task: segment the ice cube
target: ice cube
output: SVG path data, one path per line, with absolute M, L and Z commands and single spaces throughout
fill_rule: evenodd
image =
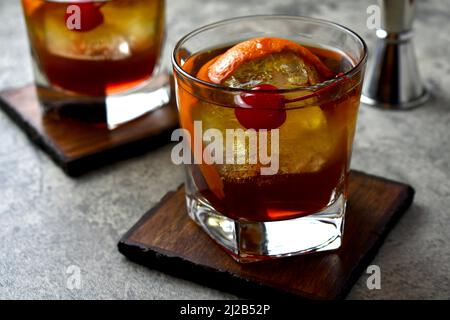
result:
M 287 110 L 286 122 L 279 128 L 279 174 L 313 173 L 318 171 L 333 160 L 340 142 L 328 124 L 327 119 L 320 107 L 314 106 Z M 219 130 L 222 134 L 224 151 L 226 146 L 226 129 L 245 129 L 239 123 L 234 114 L 234 109 L 213 105 L 205 102 L 201 102 L 192 109 L 192 120 L 202 121 L 203 132 L 211 128 Z M 238 165 L 225 163 L 217 166 L 219 172 L 225 179 L 243 179 L 260 175 L 262 166 L 259 162 L 255 164 L 249 162 L 251 156 L 255 156 L 249 148 L 248 140 L 235 139 L 233 146 L 233 156 L 237 159 L 242 156 L 245 160 L 245 164 Z M 266 150 L 271 150 L 271 143 L 275 143 L 270 140 Z M 260 143 L 258 139 L 258 148 Z
M 318 73 L 314 66 L 308 64 L 298 55 L 289 51 L 271 54 L 264 57 L 247 62 L 242 65 L 230 76 L 224 82 L 224 84 L 231 87 L 248 89 L 260 84 L 268 84 L 273 85 L 281 89 L 286 89 L 312 85 L 320 82 Z
M 231 151 L 235 163 L 239 159 L 243 160 L 244 164 L 238 164 L 226 163 L 226 149 L 227 129 L 239 129 L 243 130 L 245 135 L 245 128 L 241 126 L 234 114 L 234 109 L 215 105 L 204 102 L 199 102 L 192 110 L 192 119 L 195 121 L 202 121 L 203 134 L 207 129 L 216 129 L 220 131 L 223 139 L 224 163 L 216 166 L 222 176 L 227 177 L 243 178 L 257 175 L 261 166 L 257 163 L 251 163 L 250 158 L 257 159 L 257 154 L 258 150 L 251 150 L 249 147 L 249 142 L 247 137 L 237 136 L 239 137 L 232 140 L 233 147 Z M 256 138 L 258 134 L 255 132 Z M 207 141 L 204 146 L 209 143 Z
M 333 135 L 330 127 L 328 126 L 326 117 L 320 107 L 313 106 L 302 108 L 288 110 L 286 121 L 280 128 L 280 135 L 279 150 L 280 172 L 292 174 L 299 173 L 307 173 L 316 172 L 322 169 L 334 156 L 336 148 L 339 147 L 338 138 Z
M 59 19 L 47 18 L 45 22 L 46 42 L 46 48 L 52 54 L 67 58 L 87 60 L 118 60 L 128 58 L 131 54 L 130 45 L 125 37 L 115 30 L 113 26 L 109 26 L 105 25 L 89 32 L 77 32 L 67 29 Z
M 157 40 L 157 33 L 161 32 L 161 8 L 159 8 L 159 1 L 114 1 L 104 6 L 103 5 L 102 9 L 107 23 L 114 26 L 122 35 L 126 35 L 130 47 L 141 50 L 146 49 L 149 47 L 154 47 L 158 45 L 155 41 Z
M 136 42 L 145 43 L 145 38 L 148 34 L 137 33 L 135 29 L 129 30 L 126 25 L 121 25 L 120 21 L 125 19 L 114 20 L 105 14 L 105 21 L 99 26 L 94 29 L 87 32 L 80 32 L 71 30 L 65 25 L 64 14 L 64 6 L 48 6 L 45 11 L 45 15 L 43 23 L 45 34 L 45 45 L 47 50 L 52 54 L 63 57 L 84 60 L 117 60 L 124 59 L 130 56 L 137 45 Z M 106 5 L 102 10 L 107 9 Z M 131 18 L 127 20 L 134 21 Z

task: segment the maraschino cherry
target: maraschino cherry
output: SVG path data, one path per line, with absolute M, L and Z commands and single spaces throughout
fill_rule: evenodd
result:
M 74 3 L 70 4 L 79 7 L 79 15 L 80 23 L 79 28 L 74 28 L 70 30 L 84 32 L 90 31 L 96 28 L 104 22 L 104 17 L 100 9 L 101 5 L 95 3 L 89 2 L 84 2 L 82 3 Z M 78 12 L 66 10 L 65 19 L 66 25 L 68 25 L 68 19 L 77 19 L 73 16 Z
M 275 90 L 279 89 L 273 85 L 265 84 L 254 86 L 252 89 L 256 93 L 245 93 L 237 97 L 236 101 L 238 106 L 235 110 L 236 117 L 242 126 L 248 129 L 254 129 L 256 130 L 265 129 L 269 130 L 278 128 L 286 121 L 286 112 L 284 109 L 284 105 L 285 101 L 283 95 L 276 93 L 269 93 L 265 91 Z M 262 90 L 266 92 L 256 92 Z

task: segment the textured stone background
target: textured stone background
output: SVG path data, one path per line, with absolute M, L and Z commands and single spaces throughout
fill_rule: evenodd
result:
M 149 270 L 126 260 L 116 249 L 117 240 L 137 219 L 169 190 L 175 188 L 182 180 L 182 170 L 170 163 L 170 145 L 141 157 L 121 162 L 76 179 L 68 178 L 40 151 L 29 143 L 25 135 L 0 111 L 0 298 L 91 298 L 96 299 L 229 298 L 233 296 Z M 412 184 L 417 190 L 415 203 L 391 233 L 373 263 L 378 264 L 382 272 L 382 290 L 369 291 L 365 285 L 367 277 L 363 274 L 348 298 L 368 299 L 375 298 L 450 298 L 450 90 L 450 34 L 447 29 L 450 18 L 450 9 L 446 0 L 420 1 L 416 23 L 416 49 L 422 75 L 434 94 L 434 99 L 425 107 L 409 112 L 385 112 L 361 106 L 352 167 Z M 334 0 L 318 1 L 259 1 L 232 1 L 168 0 L 168 35 L 166 60 L 175 40 L 195 27 L 227 17 L 263 13 L 310 15 L 339 22 L 357 31 L 371 44 L 374 36 L 365 26 L 367 1 Z M 24 85 L 32 80 L 26 37 L 18 0 L 0 0 L 0 89 Z M 82 289 L 70 291 L 66 287 L 66 267 L 77 264 L 82 270 Z

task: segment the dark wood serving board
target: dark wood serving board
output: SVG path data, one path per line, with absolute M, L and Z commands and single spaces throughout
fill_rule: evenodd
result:
M 184 187 L 169 193 L 152 209 L 148 212 L 123 236 L 118 245 L 119 251 L 133 261 L 170 274 L 233 293 L 239 296 L 246 297 L 278 298 L 287 297 L 314 299 L 333 299 L 344 298 L 354 283 L 371 261 L 390 229 L 411 204 L 414 196 L 414 189 L 408 185 L 355 171 L 351 171 L 349 179 L 349 194 L 344 235 L 342 247 L 338 251 L 320 253 L 247 264 L 240 264 L 236 262 L 198 227 L 186 214 Z
M 113 130 L 65 118 L 57 119 L 53 117 L 45 116 L 39 103 L 34 85 L 29 85 L 24 87 L 0 92 L 0 106 L 21 129 L 25 131 L 29 138 L 40 147 L 69 175 L 76 176 L 103 165 L 122 159 L 141 154 L 169 142 L 172 130 L 178 126 L 178 113 L 173 99 L 166 105 L 133 121 Z

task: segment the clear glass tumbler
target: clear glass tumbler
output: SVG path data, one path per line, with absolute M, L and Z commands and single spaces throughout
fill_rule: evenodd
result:
M 29 37 L 38 96 L 46 112 L 61 116 L 68 116 L 79 120 L 105 124 L 111 129 L 121 124 L 134 119 L 166 103 L 169 99 L 169 87 L 166 74 L 159 72 L 159 61 L 164 35 L 164 0 L 21 0 Z
M 191 155 L 186 155 L 186 192 L 188 213 L 213 239 L 221 245 L 238 261 L 245 262 L 340 248 L 342 239 L 347 192 L 347 178 L 367 52 L 365 42 L 351 30 L 331 22 L 303 17 L 281 16 L 250 16 L 218 22 L 193 31 L 180 40 L 173 51 L 173 64 L 181 126 L 185 132 L 184 141 Z M 273 80 L 275 75 L 264 75 L 262 59 L 220 83 L 205 80 L 205 73 L 211 75 L 211 65 L 237 43 L 251 39 L 268 37 L 287 40 L 300 44 L 314 54 L 333 73 L 331 78 L 313 85 L 301 86 L 294 85 L 281 89 L 261 84 L 260 77 L 268 77 Z M 237 87 L 232 84 L 246 76 L 250 76 L 255 75 L 246 87 Z M 255 108 L 251 102 L 257 100 L 268 105 L 281 102 L 282 107 L 277 109 L 269 106 Z M 256 40 L 254 50 L 264 47 L 264 40 Z M 307 67 L 300 72 L 309 72 Z M 255 83 L 260 85 L 255 92 Z M 290 67 L 286 63 L 281 69 Z

